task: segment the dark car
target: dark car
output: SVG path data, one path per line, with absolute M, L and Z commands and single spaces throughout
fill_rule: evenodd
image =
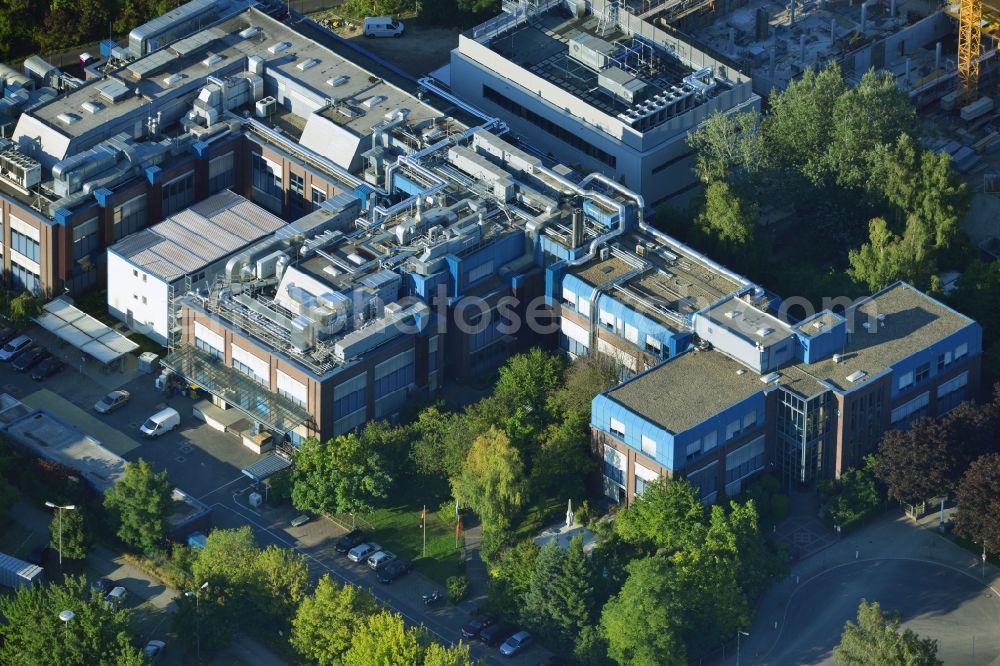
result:
M 365 535 L 362 530 L 355 529 L 340 538 L 335 546 L 336 553 L 345 554 L 356 546 L 360 544 L 364 541 Z
M 19 335 L 18 331 L 8 328 L 2 328 L 0 331 L 0 346 L 2 346 L 9 342 L 15 338 Z
M 496 617 L 489 615 L 482 615 L 474 618 L 465 624 L 461 630 L 462 636 L 467 639 L 473 639 L 479 637 L 482 630 L 496 623 Z
M 515 627 L 506 623 L 499 623 L 483 628 L 480 632 L 479 637 L 483 644 L 492 647 L 498 646 L 508 638 L 515 632 Z
M 19 355 L 12 363 L 12 368 L 18 372 L 23 372 L 33 367 L 42 361 L 51 356 L 50 352 L 40 346 L 36 345 Z
M 49 358 L 45 359 L 35 367 L 31 374 L 32 379 L 39 381 L 46 379 L 59 372 L 65 367 L 65 364 L 59 359 L 51 355 Z
M 388 584 L 413 570 L 413 565 L 411 561 L 396 559 L 378 570 L 377 578 L 379 582 Z
M 103 596 L 110 592 L 110 591 L 116 587 L 116 583 L 112 580 L 107 578 L 101 578 L 96 580 L 92 584 L 92 589 L 98 592 Z

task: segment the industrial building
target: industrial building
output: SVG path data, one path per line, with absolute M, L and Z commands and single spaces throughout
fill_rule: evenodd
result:
M 773 316 L 750 293 L 722 299 L 693 314 L 690 326 L 698 341 L 694 348 L 596 397 L 592 409 L 592 432 L 604 458 L 604 492 L 615 501 L 630 502 L 652 479 L 683 477 L 699 488 L 703 501 L 713 502 L 719 495 L 736 496 L 752 476 L 769 469 L 788 488 L 809 487 L 821 478 L 837 478 L 848 467 L 861 465 L 863 456 L 875 450 L 885 430 L 904 427 L 920 416 L 940 416 L 977 394 L 982 336 L 980 325 L 904 283 L 897 283 L 837 314 L 827 309 L 792 326 Z
M 544 2 L 504 2 L 502 14 L 460 35 L 458 47 L 452 52 L 447 78 L 453 91 L 471 103 L 504 119 L 514 131 L 565 163 L 601 172 L 642 195 L 652 208 L 664 203 L 679 207 L 685 204 L 699 186 L 692 170 L 694 156 L 685 139 L 713 112 L 730 112 L 759 108 L 760 98 L 754 91 L 751 78 L 730 60 L 701 49 L 627 11 L 618 0 L 596 0 L 592 3 Z

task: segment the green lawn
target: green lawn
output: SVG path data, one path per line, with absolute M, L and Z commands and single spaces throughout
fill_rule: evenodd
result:
M 515 542 L 535 537 L 547 526 L 556 524 L 565 519 L 566 501 L 560 498 L 550 497 L 541 499 L 528 507 L 520 521 L 513 528 Z M 579 505 L 579 501 L 574 501 L 574 508 Z
M 400 557 L 412 560 L 417 570 L 443 585 L 448 577 L 465 574 L 465 565 L 460 548 L 456 548 L 454 510 L 438 510 L 449 495 L 446 485 L 422 478 L 401 479 L 399 485 L 393 492 L 393 497 L 406 498 L 404 503 L 380 509 L 363 517 L 375 527 L 369 538 Z M 420 512 L 425 503 L 428 511 L 426 537 L 426 557 L 423 553 L 423 532 L 420 527 Z M 459 543 L 464 545 L 464 536 Z

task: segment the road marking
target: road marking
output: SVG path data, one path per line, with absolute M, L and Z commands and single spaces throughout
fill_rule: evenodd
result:
M 200 500 L 205 498 L 237 482 L 248 478 L 246 476 L 241 474 L 241 475 L 222 485 L 197 498 Z
M 759 659 L 764 659 L 773 651 L 780 641 L 787 618 L 788 610 L 791 603 L 798 591 L 807 587 L 809 583 L 818 578 L 837 569 L 859 564 L 888 561 L 907 561 L 924 563 L 943 567 L 964 575 L 985 586 L 1000 597 L 1000 592 L 990 584 L 985 583 L 982 579 L 960 568 L 940 562 L 918 558 L 894 557 L 872 558 L 864 560 L 856 560 L 833 566 L 812 576 L 800 585 L 796 585 L 785 606 L 778 635 L 771 646 Z

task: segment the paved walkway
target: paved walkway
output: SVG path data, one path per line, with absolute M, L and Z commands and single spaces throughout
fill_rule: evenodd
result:
M 831 649 L 838 641 L 845 620 L 853 617 L 859 599 L 868 595 L 870 602 L 887 597 L 886 604 L 905 606 L 903 623 L 927 637 L 938 639 L 944 663 L 1000 664 L 1000 569 L 987 564 L 984 579 L 980 558 L 951 542 L 938 531 L 939 514 L 935 512 L 915 523 L 895 510 L 887 515 L 793 566 L 788 578 L 768 591 L 758 604 L 756 621 L 741 642 L 741 664 L 832 663 Z M 723 663 L 736 663 L 735 644 L 729 644 Z
M 481 557 L 480 546 L 482 540 L 483 530 L 481 522 L 464 531 L 465 543 L 466 576 L 469 584 L 467 599 L 458 605 L 467 613 L 473 613 L 487 602 L 487 593 L 488 576 L 486 566 Z

